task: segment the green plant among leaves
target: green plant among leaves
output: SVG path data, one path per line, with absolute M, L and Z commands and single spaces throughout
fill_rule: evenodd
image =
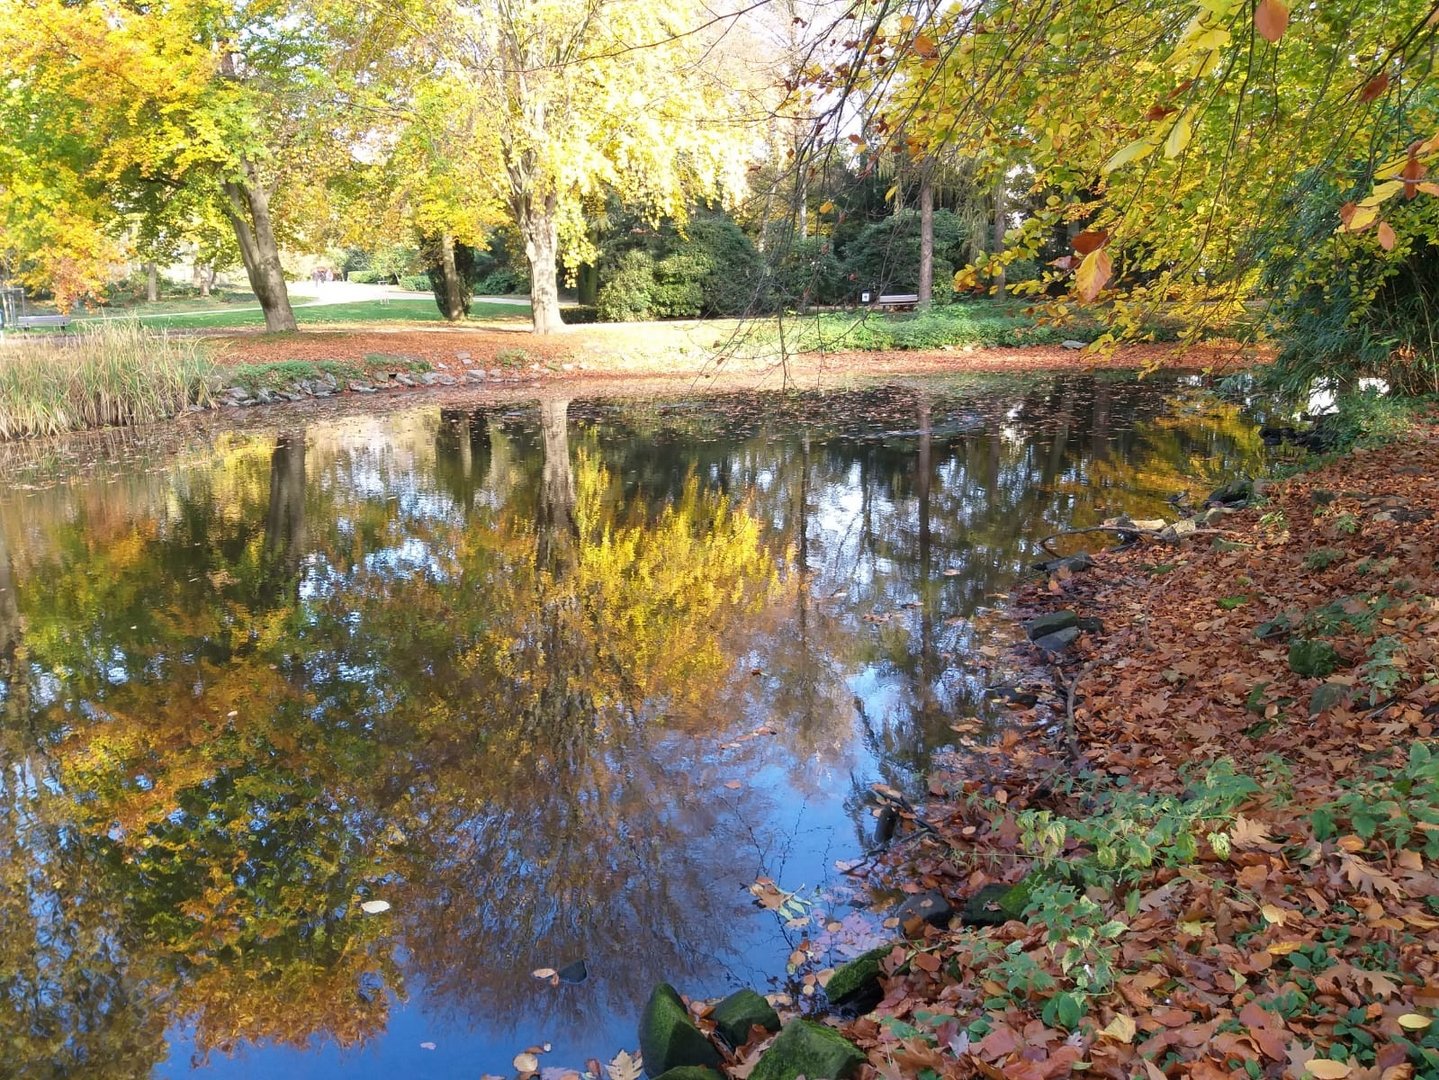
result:
M 1338 549 L 1330 548 L 1317 548 L 1307 553 L 1304 558 L 1302 564 L 1305 570 L 1314 571 L 1322 571 L 1344 557 L 1344 553 Z
M 1304 677 L 1326 677 L 1338 667 L 1339 657 L 1332 645 L 1322 640 L 1295 638 L 1290 643 L 1288 657 L 1289 668 L 1295 673 Z
M 1404 763 L 1396 767 L 1379 766 L 1361 778 L 1346 784 L 1342 795 L 1315 810 L 1311 816 L 1316 838 L 1325 841 L 1350 832 L 1367 841 L 1379 838 L 1395 847 L 1416 850 L 1429 859 L 1439 859 L 1439 755 L 1433 742 L 1420 741 L 1413 744 Z

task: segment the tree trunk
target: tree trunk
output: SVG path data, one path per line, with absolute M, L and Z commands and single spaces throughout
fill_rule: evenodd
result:
M 548 334 L 561 330 L 564 325 L 560 311 L 557 278 L 558 265 L 557 256 L 558 241 L 554 196 L 540 201 L 525 195 L 516 202 L 517 218 L 531 272 L 531 302 L 533 331 L 537 334 Z
M 931 306 L 933 297 L 934 241 L 934 210 L 933 165 L 927 160 L 921 170 L 919 197 L 920 219 L 920 254 L 917 295 L 919 309 L 924 310 Z
M 598 269 L 596 265 L 586 262 L 579 267 L 577 277 L 577 297 L 579 305 L 594 306 L 597 302 L 599 282 Z
M 145 263 L 146 281 L 146 298 L 149 303 L 154 303 L 158 301 L 159 297 L 158 274 L 157 267 L 154 262 Z
M 466 316 L 464 289 L 456 263 L 455 252 L 455 242 L 453 234 L 443 232 L 439 239 L 439 267 L 442 285 L 442 313 L 445 319 L 451 322 L 459 321 Z
M 1007 209 L 1005 185 L 1006 178 L 1002 172 L 994 187 L 993 244 L 993 255 L 1001 255 L 1005 249 L 1005 234 L 1007 230 Z M 1003 298 L 1006 294 L 1007 281 L 1004 271 L 1001 267 L 994 276 L 994 294 L 996 298 Z
M 227 181 L 224 185 L 227 202 L 227 214 L 234 230 L 251 287 L 264 312 L 267 332 L 294 331 L 298 329 L 288 294 L 270 214 L 268 197 L 255 176 L 253 167 L 246 163 L 247 182 Z
M 194 264 L 193 271 L 193 279 L 201 297 L 206 298 L 211 295 L 212 270 L 197 260 Z

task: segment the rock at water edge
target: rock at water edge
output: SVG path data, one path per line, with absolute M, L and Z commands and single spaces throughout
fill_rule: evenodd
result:
M 716 1024 L 718 1032 L 730 1047 L 737 1048 L 748 1042 L 753 1027 L 758 1026 L 771 1033 L 780 1029 L 780 1020 L 778 1014 L 766 999 L 753 990 L 746 988 L 732 993 L 717 1004 L 710 1016 Z
M 1076 626 L 1072 626 L 1034 639 L 1034 644 L 1046 652 L 1053 653 L 1058 653 L 1069 647 L 1080 636 L 1080 629 Z
M 910 896 L 900 905 L 895 914 L 902 929 L 906 929 L 915 920 L 919 920 L 937 928 L 945 928 L 953 914 L 953 909 L 942 894 L 932 890 L 927 892 Z
M 1001 883 L 986 884 L 967 901 L 961 912 L 961 924 L 970 927 L 985 927 L 1002 925 L 1008 921 L 1020 919 L 1029 899 L 1030 886 L 1026 880 L 1012 886 Z
M 653 990 L 640 1019 L 638 1034 L 646 1075 L 652 1078 L 680 1066 L 720 1066 L 721 1057 L 717 1049 L 695 1026 L 678 992 L 669 984 L 661 983 Z
M 1079 618 L 1074 611 L 1054 611 L 1038 617 L 1026 623 L 1025 628 L 1031 640 L 1037 640 L 1042 637 L 1076 626 Z
M 837 1008 L 846 1008 L 854 1006 L 865 1000 L 877 1002 L 882 995 L 879 982 L 881 961 L 890 954 L 894 946 L 887 944 L 871 950 L 842 965 L 835 970 L 825 987 L 826 995 L 830 1003 Z
M 867 1058 L 855 1045 L 834 1030 L 814 1022 L 797 1019 L 787 1023 L 773 1044 L 764 1053 L 750 1075 L 750 1080 L 797 1080 L 800 1076 L 810 1080 L 846 1080 Z

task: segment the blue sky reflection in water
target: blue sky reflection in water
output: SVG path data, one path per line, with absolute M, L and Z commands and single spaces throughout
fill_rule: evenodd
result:
M 923 381 L 820 394 L 557 400 L 346 417 L 273 414 L 265 430 L 191 435 L 161 452 L 139 434 L 111 442 L 111 458 L 16 472 L 0 501 L 0 754 L 4 759 L 0 949 L 7 980 L 0 1039 L 23 1076 L 446 1077 L 509 1073 L 516 1052 L 549 1042 L 543 1064 L 573 1069 L 632 1044 L 634 1015 L 657 978 L 698 996 L 780 984 L 796 931 L 756 908 L 745 888 L 762 874 L 801 894 L 820 923 L 849 914 L 834 863 L 861 853 L 871 821 L 864 797 L 875 780 L 918 792 L 932 756 L 954 745 L 953 719 L 986 713 L 983 610 L 1035 556 L 1037 536 L 1124 510 L 1158 512 L 1171 494 L 1259 460 L 1258 435 L 1236 408 L 1188 395 L 1175 382 L 1074 374 L 1007 381 Z M 584 959 L 591 974 L 583 985 L 553 987 L 530 973 Z M 391 903 L 382 915 L 358 910 L 370 898 Z

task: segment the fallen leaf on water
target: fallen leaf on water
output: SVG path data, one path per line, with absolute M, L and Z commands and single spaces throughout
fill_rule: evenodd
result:
M 421 1049 L 432 1051 L 436 1049 L 436 1044 L 431 1041 L 426 1041 L 419 1044 Z
M 540 968 L 534 970 L 532 973 L 533 976 L 540 979 L 549 979 L 557 975 L 556 970 L 551 968 Z
M 531 1052 L 523 1052 L 515 1056 L 512 1063 L 517 1072 L 523 1075 L 531 1075 L 537 1072 L 539 1068 L 538 1058 Z
M 642 1061 L 638 1055 L 633 1056 L 624 1051 L 620 1051 L 606 1067 L 610 1080 L 638 1080 L 642 1072 Z
M 736 790 L 742 787 L 742 782 L 735 780 L 725 781 L 723 785 L 726 789 Z
M 367 914 L 379 914 L 390 910 L 391 905 L 387 901 L 381 900 L 369 900 L 361 903 L 360 907 L 363 912 Z

